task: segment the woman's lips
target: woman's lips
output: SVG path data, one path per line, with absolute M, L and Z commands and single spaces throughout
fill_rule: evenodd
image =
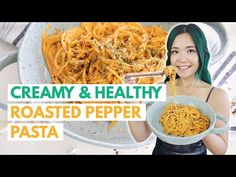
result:
M 178 70 L 181 71 L 185 71 L 191 67 L 192 66 L 177 66 Z

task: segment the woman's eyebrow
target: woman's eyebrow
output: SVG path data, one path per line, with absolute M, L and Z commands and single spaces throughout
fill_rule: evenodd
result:
M 194 46 L 188 46 L 185 48 L 197 48 Z
M 185 48 L 189 49 L 190 48 L 197 48 L 194 46 L 186 46 Z M 179 47 L 177 47 L 173 46 L 173 47 L 170 48 L 172 49 L 179 49 Z

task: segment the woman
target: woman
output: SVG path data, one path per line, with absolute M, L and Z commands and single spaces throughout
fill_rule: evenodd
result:
M 182 95 L 193 96 L 201 99 L 210 104 L 217 114 L 221 114 L 228 119 L 230 115 L 230 104 L 229 97 L 223 89 L 217 88 L 211 85 L 211 77 L 208 70 L 208 66 L 210 55 L 207 46 L 207 41 L 201 29 L 196 24 L 180 24 L 182 25 L 175 26 L 168 35 L 167 44 L 167 60 L 166 65 L 172 65 L 177 68 L 176 87 L 177 95 Z M 174 145 L 166 143 L 157 138 L 155 147 L 152 154 L 167 154 L 165 155 L 177 154 L 206 155 L 207 149 L 214 154 L 225 154 L 228 146 L 228 129 L 222 134 L 210 134 L 200 141 L 189 145 Z M 143 141 L 149 137 L 151 133 L 151 130 L 146 122 L 129 122 L 130 131 L 137 142 Z M 166 79 L 167 92 L 167 96 L 172 96 L 172 92 L 169 81 Z M 221 127 L 224 125 L 223 121 L 217 120 L 215 126 L 216 127 Z

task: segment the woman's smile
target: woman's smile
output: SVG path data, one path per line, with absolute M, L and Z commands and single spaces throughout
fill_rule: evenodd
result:
M 182 66 L 177 66 L 178 70 L 179 71 L 183 72 L 188 71 L 191 67 L 193 65 L 180 65 Z

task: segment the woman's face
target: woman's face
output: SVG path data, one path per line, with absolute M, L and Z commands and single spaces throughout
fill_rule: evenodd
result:
M 184 79 L 186 78 L 195 77 L 195 74 L 198 69 L 199 65 L 199 59 L 197 51 L 195 45 L 191 36 L 187 33 L 182 33 L 176 37 L 171 48 L 171 58 L 170 56 L 171 65 L 177 67 L 177 73 L 179 76 L 179 77 Z

